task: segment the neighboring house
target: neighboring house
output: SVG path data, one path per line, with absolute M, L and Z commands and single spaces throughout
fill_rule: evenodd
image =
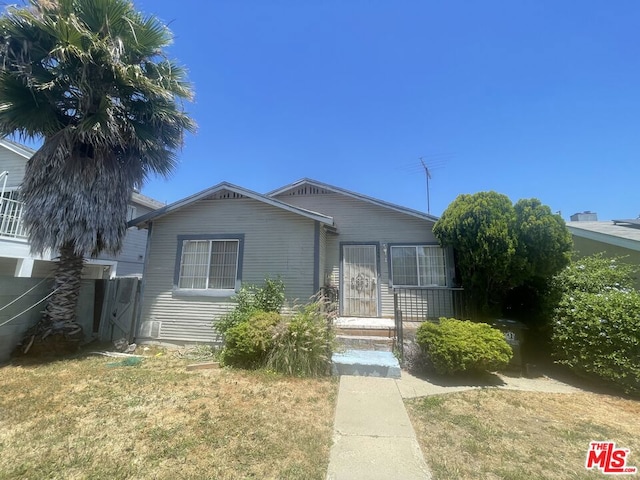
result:
M 626 257 L 623 261 L 640 267 L 640 219 L 630 219 L 626 220 L 600 221 L 573 221 L 566 224 L 573 237 L 574 247 L 579 256 L 586 256 L 596 253 L 602 253 L 607 257 L 620 256 Z
M 337 290 L 340 316 L 377 318 L 394 316 L 394 287 L 429 289 L 451 293 L 454 269 L 451 252 L 440 247 L 432 232 L 436 217 L 313 180 L 304 179 L 264 195 L 225 182 L 135 219 L 131 224 L 150 230 L 143 281 L 141 317 L 138 339 L 172 342 L 213 342 L 217 339 L 211 323 L 234 306 L 232 297 L 244 283 L 261 284 L 265 277 L 280 277 L 285 283 L 287 298 L 304 302 L 324 286 Z M 440 302 L 431 306 L 436 316 L 451 314 L 451 301 L 439 294 Z
M 19 188 L 23 180 L 27 162 L 35 152 L 29 148 L 6 139 L 0 139 L 0 276 L 31 277 L 46 277 L 51 273 L 56 252 L 48 252 L 41 256 L 33 256 L 30 251 L 27 234 L 23 226 L 22 217 L 23 204 L 19 199 Z M 142 276 L 146 243 L 146 232 L 131 228 L 127 233 L 121 253 L 117 256 L 101 255 L 95 259 L 88 259 L 83 272 L 83 277 L 95 279 L 110 278 L 116 276 Z M 129 207 L 128 216 L 129 220 L 163 206 L 161 203 L 138 193 L 133 193 Z

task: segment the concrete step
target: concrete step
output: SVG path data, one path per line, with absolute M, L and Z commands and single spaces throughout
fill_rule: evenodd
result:
M 393 348 L 394 340 L 393 338 L 378 336 L 348 335 L 337 335 L 336 338 L 338 344 L 347 350 L 362 350 L 383 351 L 387 351 L 391 352 Z
M 381 351 L 348 350 L 344 352 L 334 353 L 332 357 L 332 375 L 372 376 L 373 377 L 400 378 L 401 374 L 400 366 L 398 360 L 391 352 Z
M 355 336 L 378 337 L 389 338 L 393 338 L 395 335 L 395 328 L 374 328 L 352 327 L 336 327 L 335 329 L 336 335 Z

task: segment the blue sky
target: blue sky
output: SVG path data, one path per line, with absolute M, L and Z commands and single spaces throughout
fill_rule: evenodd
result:
M 600 219 L 635 218 L 640 214 L 637 198 L 640 169 L 640 63 L 638 59 L 640 4 L 637 0 L 598 1 L 538 0 L 429 1 L 323 0 L 304 1 L 136 0 L 136 7 L 169 23 L 176 40 L 168 53 L 188 68 L 196 93 L 195 103 L 186 106 L 199 125 L 197 134 L 187 137 L 179 168 L 169 180 L 153 179 L 142 192 L 167 203 L 225 180 L 263 193 L 306 176 L 426 212 L 426 183 L 419 156 L 431 167 L 431 214 L 440 215 L 458 194 L 494 189 L 513 199 L 536 197 L 566 218 L 577 211 L 596 210 Z

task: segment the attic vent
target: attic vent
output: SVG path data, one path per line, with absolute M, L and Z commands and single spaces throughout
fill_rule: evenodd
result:
M 313 186 L 307 185 L 294 190 L 293 190 L 288 193 L 289 196 L 294 196 L 315 195 L 330 194 L 331 192 L 325 189 Z
M 248 198 L 243 195 L 235 192 L 224 190 L 217 192 L 209 198 L 211 198 L 216 200 L 223 199 L 235 199 Z

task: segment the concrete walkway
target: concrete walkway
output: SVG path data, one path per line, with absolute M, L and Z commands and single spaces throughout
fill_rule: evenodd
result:
M 563 393 L 572 394 L 583 390 L 549 377 L 529 378 L 500 375 L 491 375 L 476 383 L 456 384 L 454 379 L 438 379 L 440 384 L 414 376 L 403 370 L 401 379 L 351 376 L 341 375 L 334 426 L 334 442 L 331 449 L 327 480 L 390 479 L 431 479 L 430 474 L 403 403 L 403 399 L 435 395 L 479 388 L 496 388 L 537 392 Z
M 342 375 L 340 381 L 334 427 L 334 442 L 331 449 L 329 466 L 327 476 L 327 480 L 376 480 L 401 479 L 405 480 L 430 479 L 431 475 L 422 454 L 395 380 L 388 378 L 350 376 Z

